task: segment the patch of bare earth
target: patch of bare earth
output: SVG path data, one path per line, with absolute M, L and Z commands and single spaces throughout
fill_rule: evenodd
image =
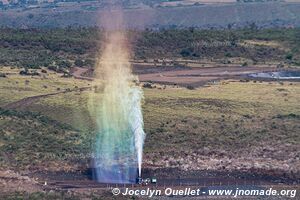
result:
M 152 166 L 170 168 L 168 167 L 178 168 L 185 171 L 199 170 L 220 171 L 237 171 L 256 172 L 265 175 L 270 175 L 293 180 L 299 180 L 300 176 L 300 166 L 299 151 L 295 150 L 299 147 L 297 145 L 283 144 L 269 145 L 265 143 L 261 143 L 251 149 L 242 149 L 237 152 L 230 152 L 216 149 L 202 148 L 197 151 L 187 152 L 176 155 L 170 154 L 163 155 L 161 159 L 157 161 L 151 160 L 155 155 L 146 154 L 144 165 L 151 167 Z
M 30 193 L 35 192 L 41 191 L 41 185 L 35 180 L 27 176 L 22 175 L 16 172 L 9 170 L 0 170 L 0 182 L 1 194 L 3 194 L 13 192 L 23 192 L 25 191 Z

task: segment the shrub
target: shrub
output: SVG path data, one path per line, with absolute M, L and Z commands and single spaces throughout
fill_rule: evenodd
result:
M 195 88 L 195 87 L 191 85 L 187 85 L 186 88 L 190 90 L 194 90 Z
M 284 57 L 288 60 L 292 60 L 293 58 L 293 54 L 291 53 L 289 53 Z
M 76 66 L 80 67 L 84 66 L 84 62 L 82 60 L 78 59 L 76 59 L 74 63 Z
M 277 68 L 284 68 L 284 64 L 281 63 L 277 65 Z
M 20 71 L 19 73 L 20 75 L 35 76 L 39 76 L 40 74 L 36 71 L 35 70 L 29 71 L 26 67 L 25 69 Z
M 57 64 L 60 68 L 68 68 L 72 66 L 71 62 L 70 62 L 66 60 L 60 60 L 62 61 L 58 61 Z
M 31 12 L 28 16 L 29 19 L 32 19 L 34 16 Z
M 87 59 L 84 61 L 84 65 L 92 67 L 90 66 L 94 66 L 95 62 L 95 61 L 91 59 Z
M 143 84 L 143 87 L 146 88 L 153 88 L 151 83 L 147 83 Z
M 181 53 L 180 51 L 181 56 L 186 57 L 190 56 L 192 53 L 193 52 L 189 49 L 183 49 L 182 51 L 181 49 Z
M 0 77 L 5 78 L 6 76 L 6 74 L 4 73 L 0 73 Z
M 49 70 L 58 71 L 58 66 L 52 65 L 51 65 L 47 67 Z
M 232 57 L 231 53 L 227 52 L 226 54 L 225 52 L 225 57 Z

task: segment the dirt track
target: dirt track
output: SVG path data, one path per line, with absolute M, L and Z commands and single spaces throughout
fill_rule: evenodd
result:
M 244 78 L 245 75 L 253 73 L 268 71 L 275 71 L 277 68 L 265 67 L 247 67 L 233 66 L 231 67 L 221 67 L 199 68 L 194 68 L 187 70 L 168 71 L 159 73 L 143 74 L 139 75 L 140 81 L 145 82 L 151 82 L 167 84 L 189 85 L 198 86 L 202 85 L 206 83 L 224 79 L 229 79 Z
M 195 68 L 179 66 L 157 66 L 157 67 L 150 65 L 133 65 L 133 73 L 138 75 L 140 82 L 150 82 L 164 84 L 168 84 L 172 85 L 174 84 L 182 86 L 190 85 L 195 86 L 200 86 L 210 82 L 227 79 L 244 79 L 248 74 L 261 72 L 265 72 L 278 71 L 275 67 L 263 67 L 259 66 L 251 67 L 231 66 L 223 67 L 207 67 L 201 68 L 195 67 Z M 74 68 L 73 75 L 75 78 L 89 80 L 94 80 L 91 76 L 93 73 L 91 69 L 81 68 Z M 89 73 L 89 76 L 84 75 Z
M 62 91 L 53 93 L 46 94 L 33 96 L 29 97 L 26 97 L 22 99 L 8 104 L 2 107 L 5 109 L 15 109 L 21 107 L 25 107 L 33 103 L 38 100 L 38 99 L 47 97 L 64 93 L 76 91 L 75 90 L 85 90 L 91 88 L 89 87 L 86 87 L 82 88 L 78 88 L 74 90 Z
M 203 85 L 207 83 L 225 79 L 233 79 L 244 78 L 247 74 L 260 72 L 271 71 L 276 71 L 276 68 L 272 67 L 242 67 L 238 66 L 222 67 L 193 68 L 188 67 L 164 66 L 154 67 L 156 66 L 133 65 L 133 72 L 138 75 L 141 82 L 151 82 L 165 84 L 174 84 L 182 86 L 190 85 L 194 86 L 198 86 Z M 14 109 L 22 106 L 26 106 L 31 104 L 37 100 L 43 98 L 63 93 L 75 91 L 71 90 L 69 91 L 63 91 L 29 97 L 24 98 L 18 101 L 10 103 L 4 106 L 4 108 L 9 109 Z M 85 75 L 87 74 L 91 74 L 93 73 L 91 69 L 75 67 L 71 74 L 75 77 L 73 78 L 88 80 L 92 81 L 95 78 Z M 76 90 L 88 89 L 88 88 L 79 88 Z

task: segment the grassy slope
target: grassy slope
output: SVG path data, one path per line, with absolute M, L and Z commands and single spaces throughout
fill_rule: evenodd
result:
M 27 76 L 19 76 L 20 69 L 11 69 L 8 67 L 0 67 L 0 73 L 9 73 L 8 78 L 0 78 L 0 95 L 1 97 L 0 102 L 0 106 L 3 106 L 7 104 L 21 99 L 27 97 L 64 91 L 67 89 L 73 89 L 76 87 L 80 88 L 81 87 L 88 87 L 90 83 L 88 81 L 80 80 L 76 80 L 73 78 L 61 78 L 62 74 L 58 74 L 48 70 L 48 73 L 42 73 L 38 70 L 42 76 L 33 76 L 35 77 Z
M 240 58 L 255 62 L 284 62 L 298 64 L 300 63 L 300 56 L 299 52 L 300 46 L 299 29 L 271 29 L 257 30 L 255 27 L 237 30 L 207 30 L 185 29 L 177 30 L 173 29 L 157 31 L 147 31 L 141 32 L 133 31 L 128 33 L 129 37 L 133 44 L 132 48 L 136 59 L 161 58 L 166 58 L 170 59 L 179 58 L 201 60 L 201 59 L 216 60 L 226 60 L 236 58 Z M 41 66 L 58 65 L 62 61 L 71 61 L 74 65 L 74 61 L 79 59 L 83 61 L 84 66 L 92 66 L 95 60 L 95 56 L 101 47 L 99 40 L 101 37 L 101 33 L 95 29 L 90 28 L 74 29 L 32 30 L 26 30 L 4 29 L 0 29 L 0 64 L 11 66 L 25 66 L 35 68 Z M 243 45 L 245 40 L 248 41 L 259 40 L 263 43 L 253 43 L 247 46 Z M 264 45 L 269 41 L 280 44 L 278 46 Z M 289 55 L 289 59 L 285 58 Z
M 1 115 L 0 119 L 1 131 L 0 147 L 1 151 L 1 166 L 5 167 L 9 166 L 18 167 L 32 167 L 40 165 L 46 167 L 48 163 L 50 168 L 56 166 L 60 163 L 62 168 L 66 168 L 61 162 L 64 155 L 82 151 L 82 147 L 77 146 L 81 142 L 82 138 L 75 129 L 60 123 L 54 118 L 51 119 L 37 113 L 27 112 L 28 110 L 21 112 L 8 112 L 1 110 Z M 61 74 L 49 72 L 42 77 L 20 76 L 17 69 L 12 69 L 5 67 L 0 69 L 1 72 L 10 73 L 7 78 L 0 78 L 0 107 L 27 97 L 59 92 L 76 87 L 86 87 L 91 83 L 81 80 L 76 80 L 72 78 L 60 78 Z M 63 112 L 59 110 L 58 116 Z M 57 87 L 61 89 L 58 92 Z M 29 82 L 25 83 L 27 79 Z M 49 164 L 50 161 L 53 165 Z
M 83 153 L 87 153 L 87 146 L 82 144 L 83 140 L 82 135 L 70 127 L 48 118 L 34 113 L 8 111 L 0 110 L 1 117 L 0 121 L 1 125 L 1 143 L 0 147 L 1 151 L 1 168 L 13 167 L 15 170 L 20 168 L 21 169 L 28 168 L 32 170 L 35 169 L 55 170 L 58 166 L 60 169 L 69 170 L 69 163 L 74 160 L 71 155 Z
M 194 162 L 189 167 L 193 169 L 200 168 L 218 168 L 218 164 L 208 162 L 213 158 L 221 162 L 222 159 L 237 160 L 237 164 L 223 163 L 229 169 L 243 166 L 247 167 L 272 168 L 294 170 L 298 167 L 297 156 L 297 146 L 300 142 L 299 133 L 300 108 L 297 100 L 300 98 L 300 84 L 296 83 L 258 82 L 223 82 L 219 84 L 195 90 L 190 90 L 178 88 L 168 88 L 164 90 L 154 89 L 144 89 L 145 101 L 143 107 L 144 118 L 147 135 L 145 146 L 145 157 L 146 164 L 153 164 L 163 166 L 175 166 L 184 167 L 189 161 Z M 8 151 L 8 145 L 12 145 L 14 149 L 19 149 L 22 143 L 16 142 L 15 137 L 26 143 L 30 141 L 31 147 L 14 153 L 28 156 L 27 160 L 32 157 L 30 151 L 46 154 L 48 150 L 43 148 L 44 142 L 51 138 L 66 148 L 53 148 L 53 153 L 71 154 L 75 161 L 80 160 L 81 152 L 89 153 L 94 134 L 95 124 L 89 116 L 87 105 L 89 91 L 82 92 L 72 92 L 40 99 L 27 107 L 17 109 L 22 112 L 29 111 L 36 113 L 40 113 L 50 119 L 54 119 L 62 124 L 69 124 L 75 132 L 71 133 L 62 129 L 59 138 L 55 132 L 55 127 L 50 123 L 39 125 L 38 119 L 30 117 L 24 119 L 16 114 L 13 118 L 3 115 L 0 120 L 10 134 L 2 139 L 1 147 L 4 152 Z M 32 132 L 42 137 L 37 140 L 31 140 L 35 136 L 18 135 L 21 126 L 25 132 Z M 19 79 L 19 76 L 10 76 L 9 80 Z M 89 161 L 85 157 L 82 164 L 81 168 Z M 28 123 L 28 119 L 38 123 L 37 127 L 32 123 Z M 182 160 L 188 153 L 192 156 Z M 59 81 L 64 82 L 64 78 L 58 78 Z M 9 89 L 4 94 L 10 95 Z M 258 161 L 251 164 L 249 160 Z M 71 162 L 68 158 L 66 164 Z M 201 163 L 206 160 L 206 164 Z

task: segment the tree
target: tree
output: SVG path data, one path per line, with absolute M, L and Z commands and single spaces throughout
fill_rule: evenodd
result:
M 76 66 L 81 67 L 85 64 L 84 63 L 81 59 L 76 59 L 74 63 Z
M 29 19 L 32 19 L 34 16 L 31 12 L 28 16 Z
M 192 52 L 191 51 L 190 49 L 184 49 L 183 50 L 182 49 L 180 53 L 183 57 L 187 57 L 190 56 Z
M 58 61 L 57 65 L 61 68 L 67 68 L 71 67 L 72 64 L 70 64 L 72 63 L 66 60 L 61 60 L 63 61 Z
M 288 60 L 292 60 L 293 58 L 293 54 L 292 53 L 288 53 L 285 58 Z

